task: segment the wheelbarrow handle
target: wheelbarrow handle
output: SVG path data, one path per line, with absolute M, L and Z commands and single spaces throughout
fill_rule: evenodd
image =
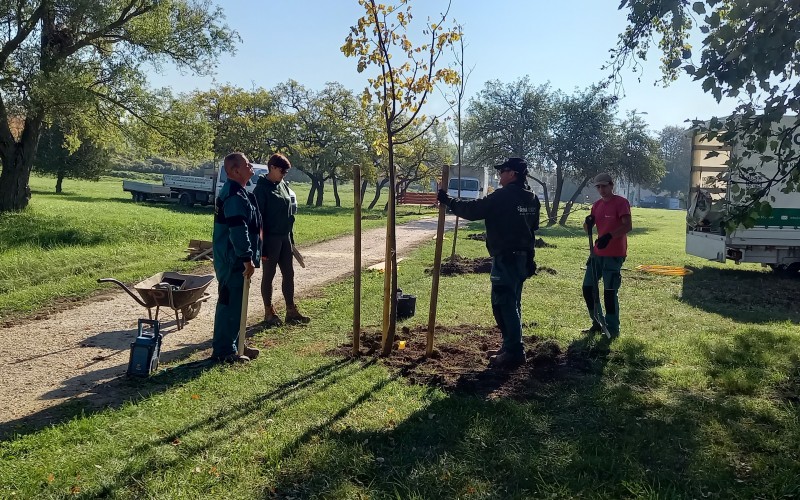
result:
M 101 278 L 96 281 L 99 283 L 104 283 L 108 282 L 116 284 L 122 288 L 138 303 L 142 306 L 149 309 L 147 305 L 141 298 L 136 295 L 123 283 L 113 278 Z

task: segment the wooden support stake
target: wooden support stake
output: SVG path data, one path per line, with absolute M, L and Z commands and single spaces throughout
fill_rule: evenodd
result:
M 360 355 L 360 323 L 361 301 L 361 221 L 362 206 L 361 193 L 360 187 L 361 185 L 361 177 L 360 166 L 356 165 L 354 168 L 353 178 L 354 194 L 354 301 L 353 324 L 353 336 L 352 353 L 354 357 Z
M 434 330 L 436 321 L 436 316 L 442 251 L 446 212 L 447 208 L 444 204 L 440 204 L 436 239 L 434 263 L 432 271 L 432 284 L 427 335 L 426 353 L 426 357 L 431 355 L 433 351 Z M 449 178 L 449 169 L 447 165 L 444 165 L 442 171 L 441 189 L 447 189 Z

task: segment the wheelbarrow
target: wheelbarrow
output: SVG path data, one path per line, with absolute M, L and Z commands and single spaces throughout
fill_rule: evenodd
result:
M 185 323 L 198 315 L 203 302 L 207 301 L 211 296 L 204 291 L 214 279 L 214 275 L 190 275 L 173 272 L 163 272 L 155 275 L 133 286 L 138 296 L 125 284 L 113 278 L 104 278 L 98 279 L 99 283 L 110 282 L 119 285 L 137 302 L 148 310 L 148 318 L 157 321 L 161 307 L 169 307 L 174 311 L 178 330 L 182 329 Z M 151 312 L 155 306 L 155 318 Z

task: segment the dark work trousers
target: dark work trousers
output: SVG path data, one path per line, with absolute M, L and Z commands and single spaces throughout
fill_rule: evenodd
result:
M 592 255 L 588 261 L 583 283 L 583 293 L 587 308 L 594 324 L 594 304 L 597 297 L 593 294 L 598 293 L 596 286 L 602 277 L 604 287 L 603 296 L 603 304 L 605 308 L 605 319 L 609 332 L 614 335 L 619 334 L 620 328 L 618 291 L 621 285 L 621 269 L 626 257 L 604 257 Z M 598 312 L 603 315 L 603 310 Z
M 276 272 L 276 268 L 280 267 L 282 278 L 282 292 L 287 307 L 294 306 L 294 276 L 292 246 L 289 235 L 265 235 L 262 256 L 265 260 L 263 264 L 263 277 L 261 285 L 261 292 L 264 303 L 267 308 L 272 304 L 273 282 Z
M 224 357 L 236 353 L 240 324 L 244 285 L 244 265 L 238 261 L 234 266 L 227 269 L 222 273 L 218 273 L 218 298 L 216 308 L 212 346 L 213 351 L 212 356 L 217 357 Z
M 521 355 L 524 351 L 522 339 L 521 298 L 523 286 L 527 276 L 526 259 L 526 252 L 509 252 L 493 257 L 490 277 L 491 283 L 491 300 L 494 317 L 502 333 L 503 342 L 502 349 L 512 355 Z

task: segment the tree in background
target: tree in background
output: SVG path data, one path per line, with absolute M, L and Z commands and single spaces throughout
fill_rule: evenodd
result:
M 275 93 L 262 88 L 255 88 L 248 90 L 228 85 L 222 85 L 208 91 L 196 92 L 190 97 L 194 103 L 202 109 L 213 130 L 213 155 L 219 160 L 232 151 L 242 151 L 247 153 L 249 158 L 256 163 L 264 164 L 272 153 L 287 148 L 287 134 L 284 130 L 291 125 L 280 109 L 279 101 Z
M 287 140 L 287 149 L 293 159 L 292 164 L 311 178 L 311 187 L 307 201 L 308 205 L 323 206 L 325 180 L 332 180 L 337 207 L 341 205 L 337 190 L 338 182 L 352 177 L 352 165 L 361 160 L 361 148 L 359 143 L 358 124 L 361 105 L 352 92 L 346 89 L 340 83 L 328 83 L 322 91 L 314 92 L 294 81 L 290 81 L 278 87 L 276 92 L 280 97 L 286 115 L 291 114 L 294 127 Z
M 64 0 L 57 3 L 48 0 L 5 2 L 0 6 L 0 100 L 0 212 L 25 209 L 30 198 L 28 184 L 41 133 L 55 115 L 75 137 L 90 138 L 99 145 L 120 140 L 119 130 L 138 120 L 169 137 L 171 120 L 162 120 L 164 97 L 147 88 L 145 66 L 171 63 L 198 74 L 208 73 L 220 52 L 233 50 L 236 33 L 224 24 L 222 11 L 201 0 Z M 21 123 L 18 130 L 12 130 L 12 120 Z
M 373 0 L 359 0 L 359 4 L 365 9 L 365 13 L 351 29 L 341 49 L 345 56 L 358 58 L 357 68 L 360 73 L 373 64 L 379 69 L 376 76 L 368 78 L 369 85 L 362 96 L 367 101 L 376 100 L 380 106 L 385 128 L 390 190 L 388 207 L 387 228 L 386 274 L 384 292 L 384 332 L 382 354 L 387 355 L 391 352 L 396 326 L 397 291 L 396 250 L 395 232 L 396 228 L 396 169 L 394 155 L 397 136 L 414 124 L 424 120 L 421 109 L 433 87 L 439 82 L 450 84 L 458 83 L 458 73 L 447 67 L 437 69 L 442 53 L 456 41 L 460 35 L 456 29 L 445 29 L 449 6 L 436 22 L 427 21 L 421 34 L 429 41 L 416 46 L 408 36 L 409 25 L 412 19 L 411 10 L 407 0 L 399 0 L 397 5 L 378 4 Z M 409 142 L 414 137 L 407 137 L 401 142 Z
M 691 139 L 686 128 L 677 126 L 666 126 L 659 133 L 660 150 L 665 166 L 665 174 L 658 185 L 658 189 L 669 192 L 673 197 L 679 193 L 686 193 L 689 186 L 691 155 Z
M 58 125 L 51 125 L 43 131 L 38 147 L 33 169 L 39 173 L 56 177 L 55 193 L 62 193 L 63 183 L 64 178 L 95 180 L 99 180 L 100 176 L 111 169 L 111 155 L 109 151 L 95 144 L 90 140 L 82 140 L 76 148 L 71 149 L 68 140 L 71 134 L 64 134 Z
M 719 102 L 725 97 L 740 100 L 732 114 L 724 118 L 712 118 L 706 122 L 695 122 L 695 126 L 711 138 L 717 138 L 725 142 L 738 142 L 744 149 L 743 158 L 753 158 L 761 167 L 766 162 L 776 162 L 777 172 L 739 191 L 743 209 L 731 213 L 729 224 L 733 229 L 739 222 L 750 228 L 756 222 L 755 214 L 769 215 L 771 209 L 765 197 L 773 186 L 784 182 L 783 192 L 800 190 L 800 146 L 794 140 L 800 130 L 800 85 L 796 76 L 800 73 L 800 3 L 781 0 L 744 1 L 718 0 L 687 1 L 683 0 L 621 0 L 620 9 L 628 9 L 628 28 L 622 33 L 609 65 L 613 72 L 612 77 L 617 76 L 622 68 L 639 59 L 645 59 L 651 46 L 656 44 L 662 53 L 663 80 L 665 84 L 675 80 L 682 71 L 696 81 Z M 753 167 L 744 167 L 741 158 L 731 158 L 728 164 L 731 170 L 747 178 L 753 178 Z M 779 121 L 787 114 L 797 115 L 789 126 L 779 125 Z M 698 43 L 691 43 L 697 27 L 704 36 Z
M 399 196 L 405 193 L 410 185 L 420 183 L 427 186 L 430 182 L 435 181 L 441 172 L 442 166 L 451 163 L 453 155 L 452 146 L 448 139 L 446 126 L 442 123 L 437 122 L 420 133 L 412 127 L 409 133 L 415 138 L 409 142 L 397 146 L 395 157 L 397 168 L 397 195 Z

